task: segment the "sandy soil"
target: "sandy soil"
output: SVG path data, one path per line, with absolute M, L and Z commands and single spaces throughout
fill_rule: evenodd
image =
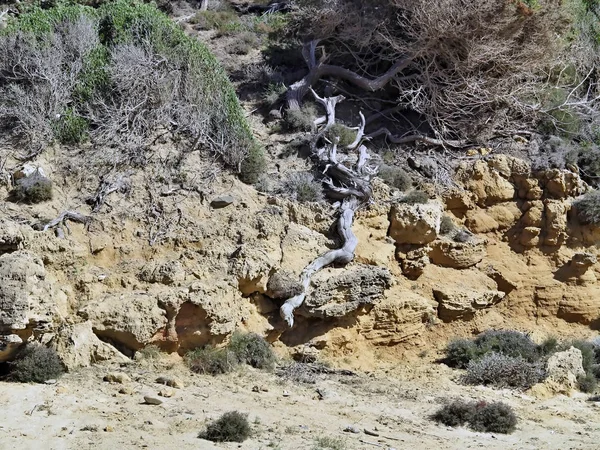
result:
M 541 400 L 516 392 L 462 386 L 454 382 L 459 373 L 442 365 L 425 362 L 416 367 L 399 366 L 380 373 L 360 374 L 356 376 L 322 375 L 314 385 L 296 384 L 283 380 L 276 375 L 245 368 L 232 374 L 215 377 L 190 374 L 179 362 L 143 364 L 137 362 L 120 367 L 114 364 L 100 365 L 64 376 L 53 385 L 35 385 L 0 383 L 0 449 L 189 449 L 318 449 L 317 440 L 324 437 L 344 440 L 344 449 L 460 449 L 475 448 L 498 449 L 600 449 L 600 407 L 581 393 L 571 398 L 562 396 Z M 520 419 L 517 431 L 510 435 L 479 433 L 463 428 L 454 429 L 438 425 L 427 419 L 436 410 L 445 396 L 471 399 L 500 400 L 513 406 Z M 252 438 L 243 443 L 214 444 L 196 437 L 209 421 L 230 409 L 248 413 L 254 432 Z M 185 382 L 183 389 L 169 389 L 154 382 L 159 375 L 174 376 Z M 124 384 L 103 382 L 104 375 L 113 370 L 128 373 L 132 381 Z M 175 392 L 160 405 L 144 404 L 143 395 L 157 395 L 162 388 Z M 343 432 L 347 426 L 354 426 L 360 433 Z M 365 435 L 364 429 L 375 431 L 379 436 Z M 118 393 L 123 388 L 130 389 L 130 394 Z

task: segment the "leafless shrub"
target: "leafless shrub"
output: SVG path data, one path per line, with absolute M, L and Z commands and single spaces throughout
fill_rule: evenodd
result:
M 53 126 L 67 110 L 73 90 L 83 66 L 83 58 L 99 43 L 95 23 L 92 19 L 82 16 L 73 21 L 65 21 L 57 25 L 55 33 L 50 33 L 43 42 L 24 32 L 17 32 L 0 36 L 0 123 L 2 127 L 10 124 L 10 134 L 21 138 L 30 152 L 38 151 L 53 139 Z
M 467 366 L 467 372 L 462 380 L 467 384 L 480 385 L 490 385 L 501 388 L 508 387 L 520 389 L 527 389 L 539 382 L 543 380 L 546 376 L 543 366 L 540 362 L 530 362 L 520 357 L 513 357 L 493 352 L 485 355 L 481 359 L 471 360 Z
M 311 83 L 323 76 L 343 79 L 363 91 L 376 90 L 386 84 L 386 99 L 392 89 L 400 97 L 397 106 L 417 113 L 427 122 L 427 135 L 444 140 L 483 140 L 495 134 L 523 128 L 528 129 L 547 121 L 553 129 L 570 133 L 597 119 L 598 87 L 592 75 L 597 61 L 597 39 L 590 38 L 581 30 L 572 32 L 575 37 L 571 42 L 561 38 L 578 27 L 582 13 L 576 10 L 582 2 L 563 2 L 559 0 L 538 0 L 535 8 L 527 7 L 526 2 L 487 0 L 474 3 L 464 0 L 377 0 L 370 2 L 339 0 L 303 0 L 298 12 L 292 14 L 291 34 L 304 40 L 320 40 L 312 59 Z M 415 124 L 408 134 L 423 133 L 423 124 Z M 317 62 L 321 56 L 326 59 L 327 67 Z M 373 83 L 364 80 L 379 80 Z
M 283 193 L 291 197 L 300 202 L 320 202 L 324 200 L 324 196 L 322 184 L 319 181 L 315 180 L 313 175 L 307 172 L 290 173 L 283 183 L 282 189 Z

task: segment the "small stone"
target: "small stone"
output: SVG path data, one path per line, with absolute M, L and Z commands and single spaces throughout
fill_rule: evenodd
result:
M 184 382 L 179 379 L 174 377 L 162 376 L 161 376 L 156 379 L 156 383 L 162 384 L 173 388 L 180 389 L 184 388 L 185 387 Z
M 353 434 L 358 434 L 360 433 L 360 429 L 352 425 L 349 425 L 345 427 L 343 431 L 346 432 L 355 433 Z
M 163 397 L 168 398 L 173 397 L 175 393 L 172 389 L 164 389 L 160 390 L 158 395 Z
M 127 386 L 123 386 L 119 391 L 120 394 L 129 395 L 133 394 L 133 389 Z
M 155 396 L 149 395 L 145 395 L 144 398 L 145 403 L 152 405 L 159 405 L 163 403 L 163 400 Z
M 233 196 L 229 195 L 223 195 L 212 200 L 210 205 L 214 208 L 223 208 L 228 206 L 234 203 L 235 202 L 235 198 Z
M 112 426 L 108 425 L 104 428 L 105 433 L 106 432 L 113 432 L 114 430 L 114 428 Z
M 260 390 L 258 386 L 253 386 L 252 391 L 253 392 L 259 392 Z
M 68 389 L 66 387 L 62 386 L 60 387 L 58 387 L 55 392 L 58 394 L 63 394 L 68 392 Z
M 44 383 L 48 385 L 52 385 L 57 383 L 57 380 L 55 379 L 48 379 L 50 380 L 46 380 Z
M 110 382 L 113 383 L 118 383 L 122 384 L 126 383 L 131 382 L 131 379 L 127 374 L 119 372 L 111 372 L 104 377 L 104 381 Z
M 287 391 L 284 390 L 283 392 L 283 396 L 286 397 L 290 397 L 291 394 Z

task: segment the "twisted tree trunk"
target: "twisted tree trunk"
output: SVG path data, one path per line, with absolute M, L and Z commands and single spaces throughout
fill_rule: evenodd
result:
M 312 261 L 303 271 L 300 278 L 303 288 L 303 292 L 286 300 L 280 309 L 281 316 L 291 328 L 294 323 L 294 311 L 302 305 L 306 297 L 311 278 L 316 272 L 329 265 L 335 263 L 346 264 L 352 261 L 358 240 L 351 230 L 355 211 L 362 205 L 371 201 L 372 193 L 370 180 L 377 172 L 377 167 L 369 166 L 370 156 L 365 146 L 359 144 L 364 134 L 365 119 L 361 112 L 361 125 L 358 130 L 356 140 L 346 147 L 349 151 L 358 148 L 357 161 L 352 168 L 345 165 L 339 160 L 337 150 L 339 138 L 331 145 L 328 152 L 326 147 L 318 147 L 319 142 L 329 128 L 335 124 L 335 110 L 336 104 L 344 100 L 343 96 L 324 98 L 319 97 L 313 90 L 309 88 L 317 101 L 326 109 L 326 125 L 314 138 L 311 145 L 313 155 L 323 169 L 328 196 L 338 200 L 339 214 L 337 229 L 343 243 L 341 248 L 329 251 Z

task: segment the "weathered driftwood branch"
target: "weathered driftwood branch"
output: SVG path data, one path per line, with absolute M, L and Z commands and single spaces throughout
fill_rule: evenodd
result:
M 465 147 L 469 143 L 464 140 L 447 140 L 437 139 L 418 134 L 415 134 L 403 136 L 396 136 L 386 128 L 383 127 L 367 135 L 367 138 L 371 139 L 383 135 L 392 143 L 396 144 L 400 144 L 416 142 L 423 142 L 431 145 L 452 147 L 459 148 Z
M 376 78 L 370 79 L 362 76 L 352 71 L 339 66 L 325 64 L 323 58 L 317 62 L 316 57 L 316 49 L 320 40 L 313 40 L 304 45 L 302 53 L 308 68 L 307 75 L 289 87 L 286 96 L 287 105 L 288 109 L 295 110 L 299 109 L 303 98 L 317 81 L 324 77 L 328 76 L 344 80 L 359 88 L 369 92 L 373 92 L 383 88 L 400 72 L 408 66 L 411 62 L 410 58 L 404 58 L 396 62 L 387 72 Z
M 81 223 L 87 224 L 91 218 L 88 216 L 83 215 L 79 213 L 71 211 L 64 211 L 55 219 L 49 222 L 44 226 L 43 230 L 44 232 L 51 228 L 56 227 L 63 223 L 66 223 L 67 220 L 69 220 Z
M 358 240 L 351 230 L 355 211 L 363 204 L 371 201 L 372 193 L 370 180 L 377 172 L 377 167 L 369 166 L 370 155 L 364 145 L 359 145 L 364 133 L 365 119 L 361 112 L 361 124 L 357 134 L 357 138 L 347 149 L 354 150 L 357 146 L 358 157 L 355 166 L 351 168 L 345 165 L 339 160 L 337 151 L 338 147 L 339 137 L 335 139 L 328 152 L 326 147 L 318 147 L 319 140 L 329 128 L 335 124 L 335 105 L 344 100 L 343 96 L 324 98 L 320 97 L 310 88 L 317 102 L 321 104 L 326 110 L 326 126 L 316 135 L 311 144 L 311 149 L 320 166 L 324 167 L 322 173 L 327 177 L 322 181 L 328 186 L 327 195 L 331 198 L 340 200 L 340 213 L 337 224 L 337 229 L 342 241 L 341 248 L 329 251 L 312 261 L 303 271 L 300 278 L 303 288 L 303 292 L 288 299 L 280 308 L 280 314 L 290 327 L 294 325 L 294 311 L 301 306 L 306 297 L 311 278 L 319 270 L 333 263 L 346 264 L 353 260 Z

